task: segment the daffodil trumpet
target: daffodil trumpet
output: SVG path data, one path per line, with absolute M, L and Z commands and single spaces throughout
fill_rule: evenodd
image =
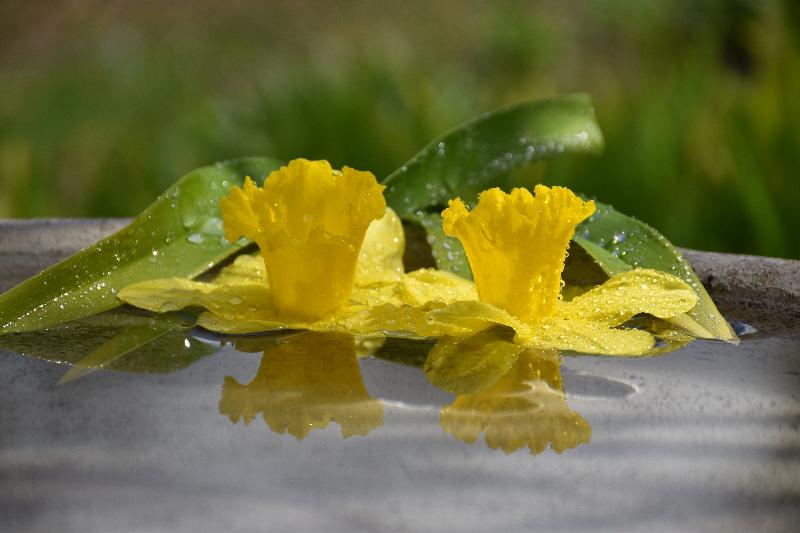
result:
M 285 328 L 372 334 L 388 333 L 424 337 L 464 337 L 500 324 L 516 331 L 515 342 L 530 348 L 620 355 L 643 354 L 652 349 L 656 339 L 646 331 L 618 327 L 641 312 L 660 318 L 675 317 L 691 309 L 696 303 L 696 293 L 682 280 L 660 271 L 640 269 L 622 273 L 568 302 L 561 297 L 561 277 L 568 246 L 577 224 L 591 214 L 595 207 L 564 188 L 536 186 L 533 193 L 519 188 L 508 194 L 494 188 L 483 192 L 472 212 L 457 197 L 442 214 L 445 232 L 463 242 L 476 283 L 433 268 L 404 273 L 402 258 L 405 244 L 401 221 L 384 203 L 381 187 L 371 173 L 351 169 L 333 170 L 327 162 L 297 159 L 271 174 L 260 188 L 247 178 L 242 188 L 235 187 L 220 204 L 226 238 L 233 241 L 244 235 L 259 244 L 260 255 L 241 255 L 208 283 L 177 278 L 141 282 L 119 292 L 122 301 L 159 313 L 196 305 L 205 309 L 197 324 L 219 333 L 251 333 Z
M 345 167 L 340 171 L 334 171 L 328 162 L 297 159 L 271 174 L 262 188 L 258 188 L 248 176 L 242 188 L 234 187 L 229 195 L 220 201 L 226 240 L 233 242 L 243 236 L 255 240 L 261 251 L 271 289 L 274 309 L 285 316 L 312 320 L 336 310 L 347 300 L 354 285 L 356 263 L 367 229 L 371 222 L 385 216 L 386 204 L 382 194 L 384 187 L 378 184 L 373 174 Z

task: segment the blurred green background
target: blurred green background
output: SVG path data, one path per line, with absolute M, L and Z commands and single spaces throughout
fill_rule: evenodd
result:
M 543 180 L 573 187 L 654 225 L 679 246 L 800 258 L 800 125 L 800 1 L 781 1 L 494 1 L 274 1 L 267 3 L 231 1 L 159 2 L 90 1 L 32 2 L 0 2 L 0 140 L 0 217 L 134 216 L 181 174 L 204 164 L 241 155 L 321 158 L 386 175 L 438 134 L 475 115 L 522 100 L 579 91 L 592 93 L 608 145 L 604 156 L 548 164 Z

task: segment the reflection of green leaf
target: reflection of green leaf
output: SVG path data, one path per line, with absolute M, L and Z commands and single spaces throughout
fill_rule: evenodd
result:
M 244 158 L 197 169 L 184 176 L 164 193 L 126 228 L 40 273 L 0 296 L 0 334 L 41 329 L 109 310 L 121 304 L 114 295 L 120 288 L 139 281 L 170 276 L 189 277 L 197 275 L 240 248 L 242 244 L 229 244 L 223 238 L 217 202 L 233 185 L 241 183 L 245 175 L 261 178 L 279 165 L 274 160 L 262 158 Z
M 123 330 L 73 365 L 58 382 L 64 384 L 75 380 L 101 368 L 106 368 L 125 355 L 150 343 L 167 333 L 181 329 L 181 322 L 163 319 L 156 319 L 146 320 L 141 324 L 135 325 Z
M 411 339 L 403 337 L 395 337 L 387 336 L 381 347 L 375 351 L 374 356 L 387 361 L 417 368 L 421 368 L 425 362 L 431 349 L 436 341 L 425 339 Z
M 98 365 L 103 368 L 125 371 L 147 373 L 162 373 L 174 371 L 188 366 L 199 358 L 209 355 L 215 351 L 216 347 L 188 338 L 192 326 L 168 316 L 148 317 L 113 312 L 98 315 L 35 332 L 11 333 L 0 337 L 0 349 L 52 362 L 76 364 L 87 366 Z
M 674 324 L 701 338 L 715 338 L 734 342 L 738 340 L 730 325 L 719 312 L 694 271 L 672 244 L 656 230 L 643 222 L 622 214 L 607 205 L 597 203 L 597 212 L 577 227 L 575 240 L 597 263 L 610 276 L 636 267 L 656 269 L 675 275 L 688 283 L 698 295 L 698 304 L 690 312 L 670 320 Z
M 385 179 L 387 203 L 404 219 L 420 223 L 427 229 L 438 267 L 469 277 L 469 268 L 460 243 L 443 235 L 440 230 L 441 220 L 438 214 L 450 199 L 458 196 L 472 206 L 482 190 L 493 187 L 508 189 L 515 186 L 533 185 L 512 170 L 539 160 L 564 154 L 598 153 L 603 147 L 602 134 L 596 122 L 591 100 L 587 95 L 570 95 L 562 97 L 519 104 L 493 113 L 487 113 L 458 127 L 432 142 L 399 169 Z

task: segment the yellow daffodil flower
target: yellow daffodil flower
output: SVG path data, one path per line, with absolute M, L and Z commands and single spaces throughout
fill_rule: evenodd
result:
M 438 306 L 478 297 L 472 283 L 449 273 L 425 268 L 409 274 L 404 273 L 402 258 L 405 244 L 402 225 L 396 214 L 386 207 L 378 184 L 372 174 L 345 168 L 340 172 L 332 170 L 326 161 L 294 160 L 268 177 L 261 189 L 248 178 L 242 188 L 235 187 L 220 203 L 226 238 L 232 241 L 245 234 L 259 245 L 260 255 L 241 255 L 209 281 L 196 281 L 179 278 L 150 280 L 125 287 L 119 294 L 120 299 L 135 306 L 157 312 L 167 312 L 189 307 L 203 307 L 206 311 L 198 318 L 198 324 L 213 331 L 224 333 L 251 333 L 285 328 L 364 333 L 411 330 L 422 336 L 433 336 L 449 326 L 436 326 L 424 316 L 424 305 Z
M 299 440 L 305 438 L 311 430 L 326 428 L 331 420 L 340 425 L 342 437 L 346 438 L 355 435 L 366 435 L 383 424 L 383 404 L 370 396 L 364 385 L 358 364 L 354 339 L 350 334 L 304 332 L 293 336 L 264 351 L 256 376 L 248 385 L 242 385 L 230 376 L 225 377 L 219 408 L 221 414 L 227 415 L 234 424 L 242 419 L 247 426 L 259 412 L 271 430 L 277 433 L 289 433 Z
M 339 172 L 334 172 L 328 162 L 297 159 L 271 174 L 262 188 L 257 188 L 248 176 L 242 188 L 234 187 L 229 196 L 220 201 L 226 239 L 233 243 L 242 236 L 252 239 L 260 246 L 272 292 L 273 307 L 283 316 L 312 320 L 334 311 L 346 302 L 353 287 L 357 260 L 367 229 L 371 222 L 384 216 L 386 205 L 382 193 L 384 187 L 378 184 L 373 174 L 345 167 Z
M 482 433 L 489 447 L 510 453 L 527 446 L 533 455 L 543 452 L 548 445 L 558 453 L 590 441 L 591 428 L 584 418 L 567 406 L 560 370 L 560 356 L 555 350 L 531 350 L 496 335 L 483 333 L 467 339 L 441 339 L 431 351 L 425 365 L 426 374 L 433 384 L 457 393 L 455 400 L 441 411 L 440 424 L 446 432 L 467 443 L 475 443 Z
M 517 342 L 535 348 L 607 354 L 643 354 L 653 348 L 654 336 L 642 330 L 617 328 L 639 312 L 662 318 L 677 316 L 695 306 L 696 295 L 683 281 L 662 272 L 640 269 L 617 275 L 602 285 L 568 301 L 560 299 L 561 277 L 568 245 L 576 225 L 594 210 L 593 203 L 582 201 L 566 188 L 537 186 L 534 195 L 522 188 L 507 194 L 495 188 L 483 193 L 475 210 L 469 213 L 460 199 L 453 200 L 443 214 L 445 232 L 462 240 L 477 282 L 428 268 L 406 273 L 403 268 L 404 239 L 401 221 L 385 204 L 374 175 L 347 168 L 335 172 L 327 162 L 300 159 L 272 173 L 260 189 L 248 178 L 242 188 L 234 187 L 221 206 L 226 239 L 234 240 L 244 235 L 258 243 L 261 255 L 241 255 L 209 282 L 176 278 L 146 281 L 124 288 L 119 294 L 120 300 L 152 311 L 165 312 L 193 306 L 205 308 L 197 322 L 205 328 L 222 333 L 250 333 L 286 328 L 373 334 L 385 332 L 423 337 L 468 336 L 497 324 L 515 329 Z
M 527 189 L 514 189 L 509 195 L 497 188 L 482 192 L 476 208 L 471 213 L 460 199 L 452 200 L 442 214 L 445 233 L 458 238 L 464 246 L 475 280 L 480 301 L 460 302 L 435 311 L 438 320 L 473 330 L 492 324 L 506 325 L 516 330 L 518 343 L 540 349 L 570 350 L 585 353 L 628 355 L 646 353 L 654 346 L 654 337 L 643 330 L 616 328 L 638 313 L 647 313 L 659 318 L 673 317 L 689 310 L 696 304 L 696 294 L 685 282 L 664 272 L 638 268 L 615 276 L 603 284 L 569 301 L 561 300 L 561 277 L 569 243 L 577 224 L 593 213 L 595 204 L 583 201 L 566 188 L 537 185 L 532 195 Z

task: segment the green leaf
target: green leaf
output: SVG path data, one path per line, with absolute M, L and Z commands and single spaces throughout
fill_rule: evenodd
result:
M 437 268 L 452 272 L 468 279 L 472 279 L 472 274 L 464 248 L 457 239 L 445 235 L 442 224 L 442 216 L 438 213 L 431 213 L 421 212 L 409 216 L 410 220 L 420 224 L 425 231 L 426 239 Z
M 459 126 L 432 142 L 384 180 L 387 202 L 401 217 L 421 210 L 445 208 L 448 200 L 458 196 L 471 205 L 477 200 L 477 194 L 488 187 L 521 185 L 528 183 L 513 176 L 510 172 L 513 168 L 538 160 L 563 154 L 587 153 L 596 154 L 603 150 L 603 137 L 595 118 L 594 109 L 589 95 L 577 94 L 544 100 L 521 103 L 496 112 L 484 114 Z
M 484 114 L 458 127 L 433 141 L 401 167 L 385 179 L 387 203 L 405 220 L 419 223 L 426 229 L 438 267 L 470 278 L 469 268 L 461 243 L 442 234 L 440 213 L 450 198 L 460 197 L 470 205 L 474 205 L 480 192 L 490 187 L 500 187 L 506 190 L 516 186 L 532 186 L 531 180 L 513 170 L 543 159 L 570 154 L 596 154 L 603 150 L 603 137 L 595 118 L 594 109 L 589 95 L 577 94 L 539 101 L 525 102 L 496 112 Z
M 596 202 L 597 211 L 577 228 L 574 241 L 584 249 L 609 276 L 637 267 L 656 269 L 679 277 L 691 286 L 698 295 L 698 303 L 690 312 L 668 321 L 701 338 L 714 338 L 737 343 L 738 338 L 729 324 L 720 313 L 692 268 L 670 242 L 654 228 L 632 217 L 622 214 L 608 205 Z
M 231 244 L 224 240 L 218 202 L 233 185 L 241 184 L 245 175 L 260 179 L 280 165 L 277 161 L 265 158 L 243 158 L 197 169 L 184 176 L 164 193 L 126 228 L 38 274 L 0 296 L 0 335 L 13 332 L 38 330 L 112 309 L 121 304 L 114 294 L 120 289 L 135 282 L 164 277 L 194 277 L 242 247 L 247 241 Z

